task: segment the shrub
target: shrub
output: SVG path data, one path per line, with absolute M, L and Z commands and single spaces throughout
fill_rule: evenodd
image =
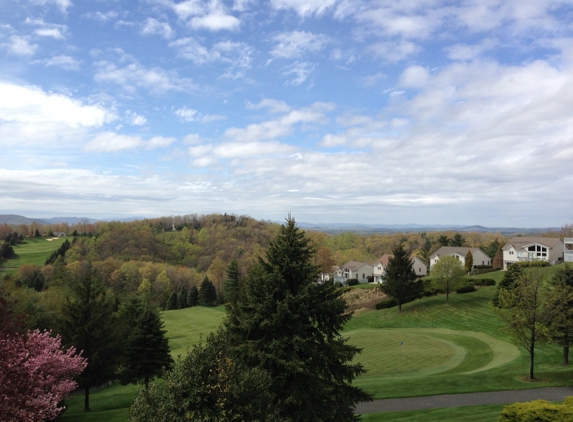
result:
M 359 284 L 359 283 L 358 279 L 354 278 L 350 279 L 347 280 L 347 285 L 350 286 L 354 286 L 358 284 Z
M 473 274 L 476 275 L 483 274 L 500 270 L 499 268 L 495 268 L 488 266 L 486 267 L 488 268 L 478 268 L 474 270 Z
M 456 293 L 460 294 L 465 293 L 475 292 L 476 290 L 476 288 L 471 284 L 464 286 L 457 289 L 456 288 Z
M 343 287 L 342 283 L 338 281 L 336 282 L 334 282 L 334 286 L 337 287 Z
M 398 305 L 397 301 L 394 299 L 388 299 L 382 301 L 375 305 L 377 310 L 390 308 L 395 307 Z
M 468 278 L 468 282 L 471 283 L 476 286 L 495 286 L 497 282 L 493 279 L 485 278 L 481 279 L 477 278 Z
M 567 397 L 562 405 L 554 404 L 544 400 L 538 400 L 522 403 L 515 403 L 504 408 L 498 420 L 500 422 L 564 422 L 573 420 L 573 397 Z

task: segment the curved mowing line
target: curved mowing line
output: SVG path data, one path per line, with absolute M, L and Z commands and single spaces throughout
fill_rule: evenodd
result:
M 493 353 L 493 358 L 486 364 L 478 368 L 463 372 L 458 372 L 461 374 L 472 374 L 492 369 L 509 363 L 516 359 L 520 354 L 519 348 L 509 343 L 495 338 L 485 333 L 469 331 L 462 331 L 440 328 L 396 328 L 394 329 L 361 329 L 348 333 L 351 337 L 353 333 L 360 333 L 364 334 L 369 333 L 373 334 L 386 332 L 399 333 L 408 333 L 434 339 L 444 343 L 451 347 L 454 351 L 453 355 L 445 364 L 406 374 L 384 375 L 387 377 L 397 378 L 412 377 L 419 377 L 437 374 L 453 370 L 463 362 L 466 358 L 472 356 L 472 350 L 466 350 L 466 348 L 456 343 L 456 338 L 464 337 L 468 337 L 476 339 L 484 343 Z M 453 339 L 445 339 L 444 337 L 451 337 Z

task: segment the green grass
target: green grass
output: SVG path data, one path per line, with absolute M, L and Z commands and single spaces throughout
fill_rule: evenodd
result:
M 429 421 L 456 422 L 462 421 L 467 422 L 497 422 L 500 413 L 505 405 L 484 405 L 480 406 L 470 406 L 410 411 L 388 412 L 375 413 L 362 415 L 362 422 L 406 422 L 425 422 Z
M 5 269 L 4 272 L 8 274 L 15 274 L 20 266 L 26 264 L 38 266 L 43 266 L 45 262 L 50 256 L 55 251 L 60 247 L 65 240 L 65 238 L 58 238 L 51 241 L 47 241 L 46 238 L 27 238 L 24 243 L 13 246 L 15 252 L 17 256 L 16 258 L 5 261 L 3 265 Z
M 377 398 L 402 397 L 570 385 L 573 378 L 573 369 L 560 365 L 561 349 L 552 345 L 543 345 L 536 349 L 536 370 L 538 381 L 534 383 L 523 381 L 528 369 L 528 354 L 515 348 L 502 329 L 502 324 L 489 305 L 496 287 L 481 287 L 474 293 L 450 295 L 450 305 L 445 305 L 445 296 L 426 298 L 403 305 L 403 312 L 399 313 L 396 308 L 358 313 L 350 320 L 344 332 L 351 343 L 364 349 L 357 359 L 369 371 L 355 380 L 355 385 L 360 386 Z M 219 325 L 224 315 L 224 307 L 212 308 L 198 307 L 175 311 L 165 311 L 163 315 L 173 355 L 185 355 L 186 348 L 196 343 Z M 136 389 L 132 386 L 114 386 L 96 391 L 91 395 L 93 412 L 87 414 L 82 411 L 83 396 L 75 396 L 69 399 L 70 407 L 65 420 L 96 420 L 125 421 Z M 364 416 L 363 421 L 419 421 L 434 420 L 493 421 L 497 419 L 502 406 L 477 406 L 409 412 L 378 413 Z M 501 279 L 504 273 L 487 273 L 481 277 Z M 551 268 L 547 272 L 551 274 L 555 270 Z

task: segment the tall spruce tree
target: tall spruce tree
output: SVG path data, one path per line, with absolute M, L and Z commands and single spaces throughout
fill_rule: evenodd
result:
M 217 302 L 217 293 L 215 288 L 213 284 L 206 275 L 200 286 L 199 290 L 198 299 L 199 303 L 203 306 L 214 306 Z
M 84 267 L 71 283 L 71 292 L 62 306 L 62 314 L 59 324 L 62 338 L 67 345 L 72 345 L 82 352 L 82 356 L 88 359 L 88 366 L 78 378 L 80 388 L 84 388 L 84 410 L 89 411 L 89 395 L 91 387 L 97 386 L 114 379 L 121 352 L 118 330 L 115 323 L 116 317 L 113 300 L 107 293 L 105 286 L 91 265 L 84 263 Z
M 354 414 L 355 403 L 370 399 L 368 394 L 351 384 L 353 379 L 364 372 L 363 367 L 352 361 L 361 350 L 351 345 L 340 334 L 345 324 L 352 316 L 346 312 L 346 305 L 341 290 L 329 284 L 317 285 L 316 280 L 320 270 L 312 264 L 314 252 L 306 236 L 289 216 L 285 225 L 281 227 L 278 237 L 269 245 L 265 260 L 261 259 L 251 268 L 244 281 L 242 293 L 236 307 L 229 307 L 225 328 L 231 340 L 236 358 L 242 365 L 263 370 L 270 375 L 271 383 L 269 390 L 272 395 L 273 406 L 278 412 L 278 421 L 356 421 L 360 418 Z
M 472 272 L 473 266 L 473 255 L 470 249 L 468 251 L 465 257 L 465 270 L 468 274 Z
M 171 369 L 174 362 L 171 356 L 167 338 L 165 336 L 166 332 L 163 328 L 163 324 L 158 313 L 148 309 L 137 319 L 135 327 L 132 334 L 129 338 L 127 347 L 124 354 L 123 367 L 120 378 L 123 384 L 136 383 L 143 380 L 146 390 L 150 380 L 157 376 L 161 375 L 163 371 Z
M 383 293 L 396 300 L 398 307 L 398 311 L 401 311 L 402 304 L 417 298 L 422 292 L 424 288 L 423 283 L 417 279 L 412 260 L 401 243 L 393 249 L 393 256 L 388 261 L 385 272 L 382 276 L 382 283 L 380 287 Z
M 188 293 L 188 297 L 187 302 L 189 307 L 193 307 L 198 305 L 199 297 L 198 299 L 199 295 L 198 289 L 196 285 L 194 285 L 189 289 Z

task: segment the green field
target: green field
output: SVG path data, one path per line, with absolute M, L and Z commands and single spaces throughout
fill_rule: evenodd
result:
M 528 356 L 510 343 L 497 316 L 493 312 L 489 304 L 496 287 L 481 287 L 477 292 L 450 296 L 450 305 L 445 305 L 445 296 L 439 296 L 418 300 L 404 305 L 401 314 L 396 308 L 359 313 L 348 323 L 345 332 L 350 342 L 364 349 L 357 359 L 369 371 L 354 382 L 378 398 L 402 397 L 454 393 L 531 388 L 572 384 L 573 369 L 561 365 L 561 350 L 554 345 L 542 345 L 536 351 L 536 372 L 539 380 L 534 383 L 524 381 L 528 367 Z M 183 355 L 186 349 L 219 325 L 224 315 L 224 308 L 197 308 L 163 312 L 173 355 Z M 112 386 L 92 393 L 92 412 L 88 415 L 82 412 L 83 396 L 76 396 L 69 399 L 70 407 L 63 420 L 89 420 L 124 421 L 135 390 L 133 386 Z M 363 416 L 365 421 L 399 421 L 436 420 L 495 421 L 502 406 L 478 406 L 408 412 L 381 413 Z M 488 273 L 481 277 L 500 279 L 503 273 Z
M 15 274 L 20 266 L 26 264 L 38 266 L 43 266 L 45 262 L 50 256 L 55 251 L 60 247 L 65 240 L 65 238 L 54 238 L 54 240 L 49 241 L 45 238 L 28 238 L 22 244 L 16 245 L 13 247 L 17 257 L 4 262 L 3 267 L 4 272 L 8 274 Z

